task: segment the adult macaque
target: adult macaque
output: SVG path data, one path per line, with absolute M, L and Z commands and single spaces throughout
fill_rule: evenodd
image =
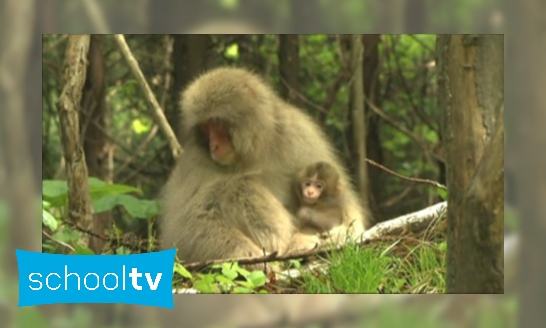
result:
M 345 186 L 341 201 L 347 213 L 343 218 L 343 225 L 352 227 L 350 231 L 352 236 L 359 236 L 364 230 L 364 225 L 368 218 L 367 208 L 361 204 L 327 137 L 308 115 L 280 99 L 262 78 L 243 69 L 237 68 L 218 68 L 201 75 L 183 91 L 181 99 L 181 142 L 184 150 L 163 190 L 163 211 L 159 226 L 161 247 L 165 249 L 177 247 L 179 259 L 187 262 L 254 256 L 277 251 L 283 253 L 289 250 L 297 233 L 294 214 L 290 211 L 298 201 L 294 196 L 292 189 L 293 173 L 305 166 L 320 161 L 327 161 L 339 172 L 341 184 Z
M 318 233 L 326 232 L 343 223 L 343 209 L 341 201 L 341 186 L 339 174 L 333 166 L 326 162 L 318 162 L 305 167 L 298 172 L 294 180 L 294 188 L 296 196 L 301 201 L 296 210 L 297 223 L 299 227 L 299 231 L 314 231 Z

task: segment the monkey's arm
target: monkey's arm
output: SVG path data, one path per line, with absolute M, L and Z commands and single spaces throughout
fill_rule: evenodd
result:
M 317 209 L 303 206 L 298 212 L 297 216 L 299 220 L 302 227 L 308 227 L 316 229 L 320 232 L 327 231 L 331 229 L 335 226 L 341 224 L 341 218 L 337 210 L 333 209 Z

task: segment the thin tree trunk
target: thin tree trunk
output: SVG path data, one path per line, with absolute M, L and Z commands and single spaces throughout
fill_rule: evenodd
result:
M 439 74 L 438 78 L 439 88 L 438 103 L 444 114 L 443 123 L 443 137 L 446 153 L 446 158 L 448 197 L 448 242 L 446 288 L 448 293 L 496 293 L 503 292 L 503 282 L 499 285 L 497 269 L 499 257 L 498 244 L 503 237 L 502 219 L 504 211 L 500 217 L 498 212 L 503 206 L 503 200 L 495 197 L 500 190 L 482 190 L 486 185 L 497 186 L 489 181 L 494 177 L 504 181 L 504 176 L 496 176 L 503 167 L 497 167 L 498 162 L 488 163 L 484 160 L 484 156 L 496 156 L 493 160 L 504 155 L 499 153 L 483 154 L 494 132 L 505 133 L 496 128 L 504 99 L 503 44 L 503 36 L 447 35 L 439 35 L 437 42 Z M 495 168 L 486 175 L 476 173 L 480 161 Z M 480 208 L 471 203 L 476 199 L 483 199 L 489 202 Z M 494 153 L 499 151 L 498 145 L 493 144 L 490 148 Z M 472 187 L 468 193 L 472 181 Z
M 64 157 L 66 161 L 67 175 L 69 191 L 68 196 L 68 219 L 86 228 L 91 223 L 92 211 L 88 185 L 88 172 L 81 143 L 79 115 L 83 87 L 86 77 L 88 52 L 90 41 L 90 35 L 70 35 L 68 41 L 64 66 L 64 86 L 57 104 L 60 115 L 61 137 Z
M 279 48 L 278 52 L 279 68 L 281 78 L 280 87 L 280 92 L 282 97 L 291 103 L 301 108 L 303 105 L 301 99 L 297 94 L 301 94 L 301 85 L 299 79 L 300 60 L 299 55 L 299 35 L 289 35 L 281 34 L 279 37 Z
M 108 152 L 109 144 L 106 136 L 103 131 L 108 131 L 107 122 L 107 108 L 105 100 L 105 71 L 103 49 L 103 36 L 99 35 L 92 35 L 89 49 L 89 70 L 87 76 L 82 98 L 81 113 L 83 147 L 89 175 L 107 181 L 111 181 L 111 177 L 108 170 Z M 94 214 L 92 231 L 100 235 L 104 235 L 106 230 L 111 230 L 113 219 L 111 211 Z M 96 253 L 101 253 L 106 241 L 91 236 L 89 243 L 90 248 Z

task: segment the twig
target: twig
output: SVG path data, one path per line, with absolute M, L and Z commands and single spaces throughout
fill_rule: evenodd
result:
M 148 252 L 147 247 L 143 246 L 135 247 L 135 245 L 128 243 L 125 242 L 116 238 L 112 238 L 101 235 L 87 229 L 83 228 L 76 224 L 65 220 L 62 220 L 62 222 L 68 225 L 72 228 L 76 230 L 91 236 L 110 243 L 114 243 L 114 242 L 122 246 L 124 246 L 130 249 L 139 251 L 144 253 Z
M 423 183 L 430 184 L 438 188 L 445 190 L 447 190 L 447 187 L 435 181 L 427 179 L 413 178 L 407 177 L 393 171 L 379 164 L 372 160 L 366 159 L 366 161 L 370 164 L 379 168 L 391 174 L 404 180 L 410 181 L 418 183 Z
M 282 83 L 292 92 L 302 100 L 320 112 L 327 114 L 328 113 L 328 109 L 324 108 L 321 106 L 316 104 L 312 101 L 310 100 L 304 95 L 300 92 L 295 89 L 291 86 L 289 84 L 283 77 L 280 77 Z
M 416 135 L 401 124 L 397 122 L 380 109 L 367 98 L 365 98 L 365 102 L 369 105 L 369 108 L 394 127 L 408 136 L 412 139 L 424 150 L 432 155 L 436 159 L 442 162 L 446 161 L 440 157 L 429 149 L 425 143 Z
M 152 113 L 164 134 L 171 148 L 172 154 L 175 160 L 183 152 L 175 134 L 169 124 L 164 114 L 164 113 L 156 99 L 143 74 L 139 67 L 138 63 L 132 54 L 122 34 L 116 34 L 114 36 L 125 58 L 143 91 L 146 98 L 151 105 Z
M 46 232 L 42 230 L 42 234 L 56 243 L 69 249 L 74 252 L 75 252 L 75 250 L 72 246 L 57 239 L 53 237 Z

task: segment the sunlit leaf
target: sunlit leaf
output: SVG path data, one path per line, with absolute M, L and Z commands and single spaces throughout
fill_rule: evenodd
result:
M 225 53 L 224 53 L 227 58 L 236 59 L 239 57 L 238 46 L 238 44 L 234 43 L 226 48 Z
M 44 224 L 45 225 L 53 231 L 53 232 L 57 230 L 58 226 L 58 224 L 57 220 L 52 214 L 45 210 L 42 210 L 42 221 Z

